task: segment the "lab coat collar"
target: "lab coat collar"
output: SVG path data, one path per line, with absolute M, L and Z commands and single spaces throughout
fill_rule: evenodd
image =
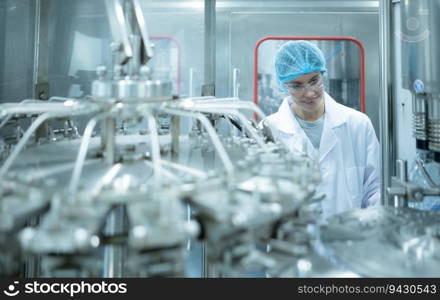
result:
M 341 105 L 336 102 L 332 97 L 325 92 L 324 94 L 325 100 L 325 117 L 328 122 L 330 128 L 334 128 L 346 123 L 346 115 L 341 109 Z
M 301 130 L 301 128 L 298 122 L 294 116 L 290 106 L 291 100 L 290 96 L 285 98 L 279 108 L 277 114 L 279 115 L 273 120 L 276 120 L 276 128 L 284 133 L 289 134 L 298 134 Z
M 334 132 L 334 128 L 338 127 L 346 122 L 346 117 L 345 115 L 337 103 L 331 96 L 324 92 L 325 110 L 325 117 L 323 131 L 320 144 L 319 153 L 319 161 L 321 162 L 332 149 L 338 141 L 336 134 Z M 275 125 L 277 129 L 284 133 L 292 136 L 293 139 L 295 135 L 305 138 L 305 134 L 294 116 L 290 106 L 291 101 L 290 96 L 284 99 L 277 113 L 279 115 L 274 119 L 277 120 Z M 295 142 L 293 145 L 297 150 L 304 151 L 302 143 Z
M 321 138 L 319 152 L 319 162 L 322 162 L 327 155 L 339 141 L 338 137 L 335 132 L 335 129 L 346 122 L 346 117 L 341 108 L 332 97 L 325 93 L 325 117 L 322 135 Z
M 277 124 L 276 125 L 277 129 L 285 133 L 290 134 L 297 134 L 302 131 L 302 130 L 298 122 L 294 116 L 290 106 L 291 100 L 290 95 L 284 99 L 277 112 L 278 116 L 275 118 Z M 345 114 L 341 111 L 336 102 L 331 96 L 324 92 L 325 110 L 325 123 L 328 123 L 328 127 L 331 128 L 337 127 L 346 122 Z

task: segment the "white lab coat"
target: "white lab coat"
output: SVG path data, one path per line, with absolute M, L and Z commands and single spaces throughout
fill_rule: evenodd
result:
M 279 139 L 292 151 L 298 150 L 307 152 L 309 156 L 319 161 L 321 173 L 322 183 L 318 190 L 324 193 L 326 197 L 322 203 L 323 216 L 327 217 L 343 211 L 380 204 L 380 146 L 370 119 L 364 114 L 355 110 L 342 105 L 338 103 L 326 93 L 324 93 L 325 103 L 325 117 L 319 150 L 315 149 L 294 116 L 289 104 L 290 96 L 285 98 L 277 112 L 267 117 L 267 121 L 276 129 L 275 138 Z

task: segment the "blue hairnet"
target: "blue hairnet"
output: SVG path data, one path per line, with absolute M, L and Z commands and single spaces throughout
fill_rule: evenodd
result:
M 310 42 L 301 40 L 297 41 L 290 41 L 282 45 L 278 51 L 275 58 L 275 67 L 277 79 L 280 84 L 280 86 L 284 91 L 283 84 L 295 79 L 305 74 L 316 72 L 326 72 L 325 58 L 321 50 L 316 46 Z

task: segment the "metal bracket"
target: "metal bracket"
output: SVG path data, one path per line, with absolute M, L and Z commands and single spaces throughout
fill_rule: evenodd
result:
M 113 46 L 115 51 L 119 51 L 120 55 L 118 63 L 121 64 L 125 64 L 132 59 L 139 59 L 136 55 L 136 43 L 132 41 L 132 36 L 138 34 L 144 46 L 144 50 L 147 60 L 153 57 L 153 50 L 149 38 L 145 18 L 143 14 L 141 5 L 138 0 L 125 1 L 117 0 L 106 0 L 106 5 L 108 17 L 111 29 L 112 37 L 114 41 Z
M 50 86 L 48 82 L 39 82 L 41 83 L 36 83 L 34 91 L 34 95 L 35 95 L 37 99 L 42 100 L 47 100 L 49 99 L 50 91 Z
M 408 202 L 421 202 L 425 196 L 440 196 L 440 188 L 424 188 L 419 186 L 415 184 L 410 181 L 404 181 L 398 178 L 393 176 L 391 179 L 392 186 L 387 189 L 388 193 L 393 196 L 401 197 L 406 207 Z
M 204 84 L 202 87 L 202 96 L 215 96 L 215 84 Z

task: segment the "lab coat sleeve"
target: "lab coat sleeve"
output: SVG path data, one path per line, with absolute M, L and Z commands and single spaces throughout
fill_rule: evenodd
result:
M 362 205 L 363 207 L 372 206 L 376 206 L 380 205 L 380 146 L 373 127 L 369 119 L 366 132 L 366 144 L 367 148 L 366 159 L 366 165 L 364 174 L 363 187 L 363 194 Z

